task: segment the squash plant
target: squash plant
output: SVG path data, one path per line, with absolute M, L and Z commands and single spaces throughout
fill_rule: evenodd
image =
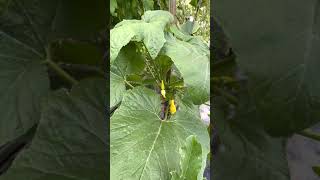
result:
M 203 179 L 203 174 L 209 151 L 209 136 L 206 126 L 201 122 L 198 105 L 209 100 L 210 75 L 209 70 L 209 48 L 200 37 L 185 34 L 173 23 L 174 18 L 170 12 L 159 10 L 145 11 L 140 19 L 124 20 L 116 24 L 110 32 L 110 107 L 112 113 L 110 121 L 110 149 L 111 179 L 195 179 Z

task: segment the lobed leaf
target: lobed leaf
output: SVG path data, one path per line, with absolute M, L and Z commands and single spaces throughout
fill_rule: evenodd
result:
M 202 147 L 202 162 L 201 169 L 197 175 L 198 177 L 202 177 L 206 161 L 207 154 L 209 151 L 209 137 L 205 126 L 201 122 L 198 110 L 194 105 L 186 106 L 181 103 L 180 108 L 170 120 L 163 120 L 159 117 L 161 109 L 161 104 L 160 95 L 149 89 L 142 87 L 135 87 L 133 90 L 127 91 L 123 98 L 120 108 L 116 110 L 111 118 L 110 135 L 111 165 L 111 179 L 145 179 L 147 180 L 170 179 L 172 171 L 180 168 L 179 163 L 180 159 L 179 148 L 183 146 L 190 135 L 196 135 Z
M 173 16 L 168 12 L 159 10 L 157 11 L 149 11 L 145 12 L 144 16 L 142 16 L 142 20 L 125 20 L 117 24 L 114 29 L 110 30 L 110 62 L 112 63 L 116 58 L 122 47 L 126 45 L 131 41 L 138 41 L 138 42 L 142 41 L 146 47 L 151 57 L 155 59 L 166 41 L 164 37 L 164 30 L 167 24 L 173 21 Z

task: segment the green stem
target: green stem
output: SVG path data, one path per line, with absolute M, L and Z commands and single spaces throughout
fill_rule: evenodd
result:
M 304 130 L 296 134 L 300 134 L 299 135 L 307 137 L 313 139 L 317 141 L 320 141 L 320 134 L 313 132 L 312 131 L 307 129 L 308 130 Z
M 130 84 L 127 80 L 124 80 L 125 83 L 133 89 L 134 87 L 134 86 Z
M 77 84 L 79 82 L 75 79 L 65 71 L 57 64 L 54 62 L 50 60 L 46 60 L 45 62 L 47 63 L 49 67 L 50 67 L 61 77 L 72 84 L 73 85 Z

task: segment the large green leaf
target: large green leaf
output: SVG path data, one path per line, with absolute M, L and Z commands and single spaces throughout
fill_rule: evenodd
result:
M 320 75 L 319 71 L 320 63 L 320 50 L 319 52 L 320 42 L 318 36 L 320 28 L 320 19 L 318 16 L 320 8 L 319 1 L 315 0 L 302 2 L 299 0 L 286 0 L 282 1 L 272 0 L 259 0 L 255 1 L 245 0 L 241 1 L 223 0 L 215 1 L 214 10 L 223 27 L 225 28 L 230 36 L 232 45 L 237 55 L 240 66 L 247 74 L 249 78 L 248 88 L 252 99 L 252 104 L 249 108 L 253 108 L 259 115 L 259 121 L 263 121 L 269 133 L 276 135 L 287 135 L 301 130 L 314 124 L 320 120 L 320 83 L 317 79 Z
M 155 59 L 161 49 L 166 41 L 164 37 L 164 30 L 167 24 L 173 21 L 173 16 L 169 12 L 160 10 L 158 11 L 146 11 L 144 15 L 142 16 L 142 20 L 125 20 L 117 24 L 114 29 L 110 30 L 110 62 L 113 62 L 116 58 L 122 47 L 126 45 L 131 41 L 142 41 L 146 47 L 151 57 Z
M 170 57 L 178 69 L 181 73 L 185 83 L 188 89 L 188 93 L 186 93 L 192 101 L 196 104 L 200 104 L 208 101 L 210 92 L 210 73 L 209 48 L 203 45 L 201 41 L 199 41 L 195 38 L 192 38 L 187 41 L 183 41 L 172 37 L 168 37 L 163 49 L 162 53 Z
M 51 94 L 46 102 L 36 134 L 30 146 L 19 154 L 8 171 L 4 175 L 0 177 L 1 180 L 22 180 L 20 179 L 56 180 L 93 179 L 91 180 L 102 179 L 106 179 L 108 166 L 107 157 L 107 135 L 108 133 L 105 106 L 106 108 L 106 96 L 105 92 L 106 86 L 106 81 L 102 79 L 89 79 L 83 81 L 72 89 L 71 93 L 61 90 Z
M 37 0 L 3 0 L 0 4 L 0 100 L 0 145 L 7 141 L 19 136 L 38 121 L 40 116 L 39 105 L 41 98 L 46 95 L 49 88 L 49 84 L 47 70 L 44 61 L 48 58 L 45 50 L 52 38 L 59 38 L 64 37 L 79 38 L 80 36 L 86 39 L 90 39 L 105 23 L 105 18 L 102 23 L 99 18 L 95 20 L 76 17 L 83 8 L 79 7 L 82 3 L 79 1 Z M 100 0 L 92 3 L 93 6 L 105 1 Z M 73 18 L 81 19 L 81 22 L 77 21 L 73 21 Z M 82 12 L 82 16 L 91 17 L 91 13 L 89 16 Z M 90 8 L 85 10 L 97 12 Z M 91 25 L 88 21 L 96 24 Z M 75 22 L 78 26 L 73 26 Z
M 54 8 L 45 8 L 49 6 L 56 7 L 55 1 L 40 1 L 35 5 L 37 1 L 29 1 L 27 5 L 25 1 L 6 1 L 10 4 L 5 4 L 0 13 L 0 86 L 0 145 L 21 135 L 34 125 L 40 119 L 40 100 L 46 95 L 49 88 L 49 82 L 46 70 L 46 66 L 40 63 L 45 60 L 45 53 L 44 46 L 47 41 L 47 32 L 51 25 L 55 12 Z M 47 11 L 42 15 L 43 11 Z M 35 14 L 39 14 L 37 17 Z
M 180 153 L 181 157 L 180 164 L 181 168 L 179 173 L 175 171 L 175 172 L 172 173 L 172 177 L 171 180 L 195 180 L 197 179 L 197 175 L 199 172 L 201 168 L 202 160 L 202 153 L 201 144 L 197 141 L 196 137 L 192 135 L 187 138 L 185 146 L 184 146 L 180 149 Z M 202 178 L 202 176 L 200 180 L 204 179 Z
M 161 106 L 161 100 L 160 95 L 149 89 L 142 87 L 135 87 L 133 90 L 127 91 L 123 98 L 120 108 L 116 110 L 111 118 L 110 133 L 111 165 L 111 179 L 145 179 L 147 180 L 170 179 L 170 172 L 179 169 L 179 163 L 180 159 L 179 148 L 184 145 L 188 136 L 192 135 L 196 135 L 202 146 L 202 168 L 197 177 L 202 177 L 206 161 L 206 157 L 209 150 L 209 137 L 205 126 L 201 122 L 198 110 L 195 106 L 186 106 L 179 102 L 180 107 L 176 114 L 169 120 L 161 120 L 160 116 Z
M 215 106 L 213 112 L 215 120 L 215 125 L 218 132 L 221 144 L 220 144 L 218 149 L 216 149 L 217 153 L 213 157 L 214 161 L 213 165 L 213 180 L 262 180 L 288 180 L 290 179 L 286 156 L 286 147 L 285 140 L 281 138 L 274 138 L 267 134 L 259 124 L 255 122 L 257 117 L 255 113 L 250 112 L 245 105 L 240 109 L 236 109 L 237 114 L 233 117 L 230 118 L 230 112 L 224 110 L 227 108 L 220 105 L 219 99 L 215 98 Z
M 130 43 L 123 48 L 122 48 L 117 58 L 113 64 L 111 65 L 110 72 L 110 107 L 111 109 L 119 103 L 122 99 L 122 97 L 126 90 L 126 85 L 124 84 L 129 83 L 127 79 L 129 75 L 139 75 L 142 71 L 144 68 L 144 60 L 137 48 L 133 43 Z

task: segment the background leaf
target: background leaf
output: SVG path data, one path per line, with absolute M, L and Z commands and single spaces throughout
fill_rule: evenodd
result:
M 106 86 L 106 81 L 101 79 L 89 79 L 83 81 L 72 89 L 70 94 L 64 90 L 61 90 L 51 94 L 44 107 L 40 122 L 35 136 L 29 148 L 22 151 L 17 157 L 10 169 L 4 175 L 0 177 L 1 180 L 11 180 L 32 179 L 47 180 L 94 179 L 103 179 L 107 178 L 107 139 L 107 122 L 105 118 L 106 96 L 105 92 Z
M 288 135 L 311 126 L 319 121 L 320 113 L 320 83 L 316 80 L 319 76 L 319 72 L 318 68 L 320 64 L 319 38 L 317 38 L 320 28 L 320 18 L 318 18 L 318 13 L 320 9 L 319 1 L 310 1 L 303 3 L 298 0 L 289 1 L 263 0 L 253 1 L 247 0 L 234 2 L 229 0 L 219 0 L 215 2 L 214 11 L 219 21 L 230 37 L 231 43 L 234 50 L 237 55 L 240 68 L 247 73 L 249 80 L 248 87 L 252 101 L 251 107 L 255 109 L 258 114 L 258 119 L 263 122 L 267 131 L 273 135 Z
M 48 6 L 55 7 L 56 5 L 55 1 L 46 2 L 42 1 L 36 4 L 37 1 L 28 1 L 27 5 L 25 1 L 7 1 L 7 3 L 0 13 L 0 95 L 0 145 L 23 134 L 37 122 L 39 121 L 40 115 L 40 101 L 47 93 L 49 89 L 49 82 L 46 67 L 43 63 L 45 59 L 45 45 L 47 42 L 48 29 L 51 25 L 55 12 L 53 8 L 48 8 Z M 35 14 L 41 14 L 45 9 L 46 13 L 41 16 L 35 16 Z
M 213 157 L 213 172 L 212 176 L 214 180 L 235 180 L 233 179 L 242 180 L 289 180 L 290 178 L 286 156 L 286 142 L 284 138 L 276 138 L 272 137 L 266 133 L 257 121 L 257 117 L 255 113 L 250 113 L 243 100 L 240 107 L 235 109 L 234 112 L 228 112 L 219 98 L 215 98 L 215 104 L 213 112 L 215 121 L 215 125 L 218 132 L 220 144 Z

